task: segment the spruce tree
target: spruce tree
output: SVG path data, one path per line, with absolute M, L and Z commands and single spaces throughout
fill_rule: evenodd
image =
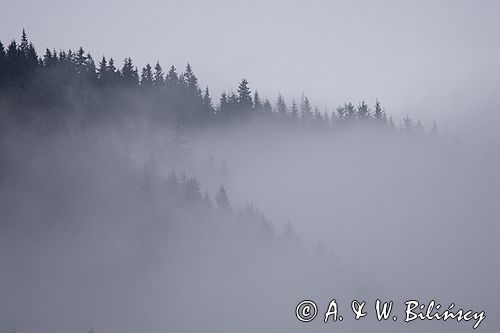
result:
M 295 99 L 293 99 L 290 111 L 292 120 L 294 120 L 294 121 L 298 119 L 298 109 L 297 105 L 295 101 Z
M 163 85 L 164 83 L 164 74 L 161 66 L 158 60 L 154 68 L 155 72 L 154 70 L 153 84 L 155 87 L 159 87 Z
M 138 73 L 137 72 L 137 68 L 134 67 L 132 61 L 130 57 L 126 58 L 125 57 L 123 68 L 122 66 L 121 74 L 122 82 L 126 85 L 133 86 L 138 85 L 139 81 Z
M 22 31 L 21 42 L 19 48 L 20 51 L 23 56 L 26 56 L 28 51 L 29 45 L 29 44 L 27 36 L 24 27 Z
M 287 115 L 287 108 L 286 103 L 284 99 L 280 93 L 278 96 L 278 98 L 276 104 L 276 109 L 279 115 L 283 118 L 285 118 Z
M 254 110 L 257 111 L 261 111 L 263 106 L 259 95 L 257 90 L 255 90 L 254 97 Z
M 382 109 L 380 101 L 377 98 L 375 105 L 375 109 L 373 114 L 373 118 L 375 122 L 375 123 L 380 125 L 385 123 L 386 121 L 386 115 L 384 110 Z
M 166 76 L 165 80 L 167 85 L 172 86 L 174 86 L 178 84 L 179 78 L 177 72 L 176 73 L 176 68 L 172 65 L 169 70 Z
M 363 101 L 358 105 L 357 112 L 357 116 L 360 121 L 366 121 L 369 119 L 370 115 L 369 108 L 365 101 Z
M 203 95 L 202 102 L 203 111 L 205 115 L 211 115 L 213 112 L 212 100 L 211 99 L 208 86 L 206 87 Z
M 222 93 L 219 100 L 219 107 L 217 113 L 220 117 L 226 119 L 226 120 L 229 119 L 229 111 L 230 113 L 228 102 L 228 98 L 226 93 L 224 92 L 222 92 Z
M 184 81 L 185 85 L 190 91 L 194 93 L 198 92 L 199 87 L 198 86 L 198 80 L 195 74 L 194 73 L 190 63 L 188 63 L 184 74 Z
M 75 58 L 75 67 L 78 74 L 83 73 L 85 69 L 84 69 L 86 61 L 85 51 L 84 51 L 83 47 L 80 47 L 77 52 Z
M 99 81 L 104 84 L 105 83 L 107 67 L 107 61 L 105 57 L 104 55 L 99 63 L 99 67 L 97 70 L 97 76 Z
M 245 110 L 249 110 L 251 109 L 253 105 L 250 88 L 248 86 L 248 82 L 246 79 L 242 79 L 238 87 L 238 103 L 241 109 Z
M 356 117 L 356 107 L 350 102 L 344 105 L 344 115 L 345 119 L 349 121 L 353 121 Z
M 6 55 L 4 46 L 2 42 L 0 40 L 0 62 L 3 62 L 5 58 Z
M 308 122 L 309 121 L 312 119 L 312 109 L 310 104 L 308 98 L 303 95 L 302 94 L 301 109 L 301 120 Z
M 273 111 L 272 105 L 271 104 L 269 100 L 269 99 L 266 98 L 264 103 L 263 105 L 263 109 L 266 113 L 271 114 Z
M 141 87 L 146 88 L 151 88 L 153 84 L 153 74 L 151 65 L 149 63 L 142 69 L 141 78 Z

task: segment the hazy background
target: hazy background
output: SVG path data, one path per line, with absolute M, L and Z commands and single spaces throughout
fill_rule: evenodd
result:
M 76 48 L 82 45 L 98 60 L 103 53 L 118 60 L 130 55 L 138 67 L 159 60 L 165 69 L 172 63 L 182 71 L 187 61 L 191 61 L 203 87 L 207 83 L 215 95 L 236 85 L 243 76 L 264 95 L 274 99 L 279 91 L 288 98 L 305 92 L 318 106 L 333 108 L 345 101 L 366 99 L 371 106 L 377 96 L 397 122 L 407 114 L 423 121 L 428 130 L 432 119 L 461 136 L 462 145 L 394 132 L 381 136 L 363 129 L 318 132 L 247 123 L 185 133 L 185 155 L 173 159 L 172 135 L 163 127 L 149 126 L 155 119 L 122 127 L 119 120 L 45 137 L 8 127 L 0 136 L 0 333 L 105 332 L 292 332 L 336 330 L 337 326 L 321 324 L 319 316 L 310 327 L 293 318 L 294 305 L 308 297 L 324 305 L 334 297 L 341 300 L 347 317 L 350 299 L 366 299 L 372 309 L 374 298 L 397 301 L 398 323 L 377 323 L 374 318 L 355 323 L 351 317 L 343 323 L 342 331 L 472 332 L 472 323 L 439 322 L 403 324 L 401 302 L 412 297 L 424 302 L 434 298 L 446 306 L 453 301 L 459 307 L 487 312 L 480 332 L 498 332 L 500 252 L 500 214 L 499 103 L 497 93 L 500 84 L 499 3 L 492 1 L 311 1 L 305 2 L 275 1 L 134 1 L 2 1 L 0 8 L 0 40 L 18 39 L 23 26 L 36 47 Z M 196 176 L 212 201 L 223 182 L 235 213 L 199 207 L 199 201 L 180 201 L 167 186 L 168 175 L 174 169 L 179 175 Z M 251 230 L 262 225 L 242 219 L 238 210 L 250 202 L 263 211 L 276 230 L 272 237 Z M 227 162 L 227 177 L 216 178 L 206 165 L 213 158 L 217 167 Z M 296 232 L 290 245 L 283 227 L 290 220 Z M 123 109 L 139 108 L 140 98 Z M 476 145 L 478 139 L 497 143 Z M 324 251 L 314 250 L 319 241 Z
M 215 94 L 231 88 L 244 76 L 250 81 L 252 88 L 260 88 L 262 95 L 274 98 L 279 91 L 288 98 L 297 97 L 304 91 L 321 108 L 333 108 L 348 99 L 356 103 L 363 98 L 372 103 L 377 96 L 390 112 L 401 118 L 406 114 L 421 119 L 427 126 L 434 119 L 447 126 L 450 131 L 464 136 L 480 129 L 482 138 L 492 139 L 500 128 L 499 103 L 496 95 L 500 86 L 500 1 L 390 1 L 278 1 L 274 0 L 166 1 L 106 1 L 28 0 L 10 1 L 0 0 L 0 39 L 4 41 L 19 37 L 23 26 L 27 29 L 30 39 L 40 48 L 76 48 L 82 45 L 97 58 L 103 53 L 108 57 L 113 56 L 120 64 L 124 57 L 131 56 L 138 67 L 159 60 L 164 67 L 173 64 L 182 70 L 189 60 L 193 65 L 202 85 L 209 84 Z

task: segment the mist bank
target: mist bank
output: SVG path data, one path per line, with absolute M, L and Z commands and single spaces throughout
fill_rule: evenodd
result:
M 435 124 L 426 128 L 409 117 L 394 122 L 379 101 L 343 104 L 327 112 L 314 108 L 305 95 L 292 102 L 279 95 L 275 103 L 261 99 L 243 79 L 235 92 L 220 95 L 219 103 L 212 103 L 209 90 L 201 90 L 191 65 L 179 75 L 174 67 L 165 75 L 159 65 L 154 76 L 150 65 L 140 74 L 128 57 L 120 70 L 110 60 L 102 59 L 99 71 L 82 47 L 78 52 L 47 51 L 42 60 L 24 35 L 20 44 L 11 43 L 1 59 L 0 128 L 0 262 L 0 332 L 8 332 L 182 332 L 329 331 L 334 328 L 352 333 L 361 329 L 375 331 L 469 331 L 473 325 L 459 323 L 425 322 L 414 325 L 353 320 L 349 313 L 349 301 L 383 298 L 401 305 L 410 298 L 425 303 L 432 300 L 487 312 L 481 330 L 495 332 L 500 326 L 494 315 L 498 310 L 498 232 L 500 188 L 498 144 L 477 145 L 472 137 L 454 137 Z M 295 316 L 295 308 L 300 301 L 308 298 L 327 306 L 333 298 L 338 300 L 346 320 L 342 324 L 324 325 L 319 318 L 306 327 Z

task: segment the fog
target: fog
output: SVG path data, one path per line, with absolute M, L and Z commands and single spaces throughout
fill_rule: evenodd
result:
M 36 1 L 1 2 L 0 19 L 0 288 L 0 333 L 321 332 L 401 332 L 456 332 L 499 331 L 500 215 L 499 66 L 499 3 L 495 1 L 307 1 L 176 1 L 110 2 Z M 405 302 L 410 299 L 426 305 L 434 299 L 443 309 L 485 311 L 483 320 L 415 320 L 405 324 Z M 295 308 L 303 300 L 314 300 L 319 310 L 313 322 L 300 322 Z M 377 299 L 395 302 L 389 319 L 377 321 L 374 304 Z M 331 300 L 336 299 L 342 320 L 323 322 Z M 367 316 L 356 321 L 350 303 L 366 301 Z M 9 41 L 24 31 L 20 41 Z
M 5 332 L 87 332 L 176 331 L 180 332 L 332 330 L 351 331 L 471 331 L 472 323 L 441 322 L 379 323 L 374 317 L 355 322 L 349 307 L 352 299 L 367 300 L 367 311 L 373 315 L 371 302 L 378 298 L 395 301 L 397 314 L 403 316 L 403 303 L 408 299 L 429 300 L 487 312 L 479 330 L 492 333 L 498 329 L 498 259 L 498 151 L 401 134 L 389 134 L 362 127 L 334 132 L 280 129 L 256 123 L 186 133 L 181 153 L 174 157 L 171 132 L 147 126 L 124 130 L 119 126 L 102 125 L 68 134 L 44 136 L 14 133 L 4 134 L 2 144 L 1 231 L 2 300 L 0 304 L 0 329 Z M 233 208 L 227 211 L 213 202 L 198 199 L 187 188 L 177 193 L 171 182 L 171 171 L 197 177 L 212 199 L 219 185 L 224 184 Z M 311 324 L 300 323 L 294 316 L 295 306 L 303 299 L 314 299 L 320 307 L 320 316 Z M 331 298 L 337 299 L 345 322 L 323 324 L 320 318 Z M 273 221 L 261 217 L 260 213 L 242 213 L 249 202 Z M 285 222 L 290 221 L 297 235 L 287 233 Z

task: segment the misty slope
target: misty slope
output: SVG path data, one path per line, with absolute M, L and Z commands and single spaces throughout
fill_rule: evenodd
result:
M 372 107 L 362 101 L 357 105 L 347 103 L 326 114 L 313 106 L 305 96 L 290 102 L 279 95 L 275 103 L 261 98 L 243 79 L 235 92 L 223 93 L 214 104 L 207 89 L 202 91 L 190 64 L 182 74 L 173 67 L 165 74 L 160 66 L 145 66 L 140 74 L 128 57 L 120 69 L 104 57 L 98 65 L 82 48 L 77 51 L 48 51 L 40 58 L 24 33 L 21 42 L 0 47 L 0 332 L 88 332 L 214 332 L 324 332 L 341 327 L 343 331 L 465 332 L 471 329 L 470 323 L 377 323 L 375 319 L 356 322 L 349 311 L 350 300 L 392 299 L 400 305 L 407 299 L 418 298 L 424 302 L 433 299 L 487 311 L 487 319 L 480 328 L 486 332 L 497 332 L 500 325 L 494 314 L 498 311 L 499 235 L 500 165 L 497 145 L 475 147 L 465 139 L 462 144 L 434 126 L 426 132 L 421 123 L 405 117 L 398 128 L 377 100 Z M 323 325 L 320 318 L 309 325 L 301 323 L 293 315 L 296 304 L 307 297 L 325 306 L 333 298 L 338 299 L 347 321 Z
M 265 313 L 272 308 L 255 309 L 259 299 L 272 295 L 279 302 L 271 304 L 273 309 L 291 323 L 290 311 L 277 311 L 294 305 L 290 295 L 303 292 L 298 287 L 303 279 L 303 269 L 310 266 L 321 271 L 320 262 L 310 256 L 292 230 L 276 231 L 271 223 L 254 208 L 232 209 L 219 199 L 219 207 L 203 194 L 195 178 L 162 175 L 154 161 L 144 163 L 132 159 L 122 148 L 113 144 L 109 134 L 96 132 L 46 137 L 23 135 L 4 136 L 1 152 L 2 161 L 0 191 L 1 214 L 0 253 L 2 300 L 0 304 L 1 330 L 8 332 L 15 326 L 17 331 L 59 332 L 78 332 L 92 328 L 101 331 L 142 331 L 159 332 L 168 327 L 187 332 L 241 328 L 251 324 L 253 316 L 263 316 L 262 327 L 272 325 Z M 211 320 L 215 309 L 238 303 L 238 308 L 224 310 L 234 319 L 230 322 Z M 215 307 L 197 315 L 199 319 L 192 322 L 190 308 Z M 299 263 L 312 259 L 306 266 Z

